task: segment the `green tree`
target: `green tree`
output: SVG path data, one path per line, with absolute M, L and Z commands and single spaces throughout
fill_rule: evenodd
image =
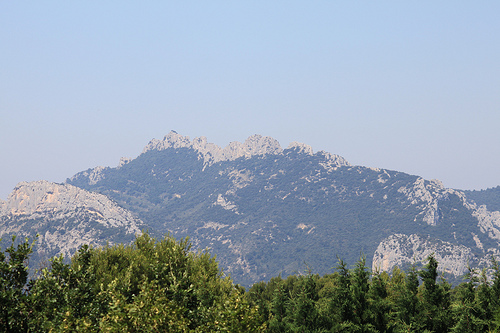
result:
M 292 331 L 299 332 L 313 332 L 318 328 L 319 320 L 319 315 L 316 307 L 316 303 L 318 300 L 318 293 L 316 287 L 316 276 L 311 275 L 310 272 L 306 276 L 302 276 L 299 280 L 298 287 L 299 291 L 297 295 L 291 299 L 289 303 L 287 316 Z
M 27 238 L 15 247 L 16 237 L 13 235 L 11 245 L 4 252 L 0 252 L 0 331 L 7 332 L 26 332 L 28 323 L 27 292 L 28 266 L 28 259 L 33 250 L 34 241 L 30 244 Z
M 424 269 L 419 272 L 419 275 L 423 278 L 422 305 L 422 320 L 427 330 L 438 333 L 443 332 L 447 332 L 451 326 L 452 320 L 450 309 L 450 298 L 449 293 L 450 287 L 448 283 L 444 282 L 438 285 L 437 280 L 438 273 L 437 271 L 438 263 L 433 254 L 431 254 L 427 259 L 427 263 Z
M 392 287 L 393 291 L 392 300 L 393 304 L 392 323 L 395 332 L 419 332 L 423 331 L 423 324 L 419 317 L 422 307 L 418 297 L 419 285 L 419 280 L 417 271 L 414 264 L 406 274 L 401 273 L 399 269 L 393 270 Z
M 381 332 L 392 332 L 389 328 L 389 316 L 391 309 L 391 305 L 388 298 L 387 283 L 387 273 L 381 273 L 377 271 L 373 275 L 369 287 L 368 297 L 369 299 L 369 321 L 375 328 L 377 330 Z
M 330 310 L 335 316 L 334 322 L 338 325 L 345 322 L 353 322 L 355 316 L 353 307 L 353 303 L 351 291 L 351 273 L 346 264 L 342 259 L 340 259 L 336 268 L 337 272 L 335 286 L 332 299 L 330 303 Z
M 91 248 L 84 246 L 72 259 L 70 265 L 64 264 L 62 257 L 52 259 L 51 269 L 45 269 L 37 280 L 33 282 L 30 293 L 32 308 L 35 314 L 32 319 L 31 326 L 34 331 L 128 331 L 132 332 L 171 331 L 177 332 L 190 331 L 258 331 L 265 320 L 259 316 L 257 307 L 250 304 L 242 295 L 242 290 L 233 284 L 229 277 L 224 277 L 214 257 L 206 252 L 192 252 L 187 239 L 176 241 L 171 235 L 157 241 L 146 233 L 140 236 L 130 245 L 117 245 L 100 248 Z
M 476 287 L 479 280 L 475 274 L 474 270 L 469 267 L 469 270 L 465 277 L 468 281 L 462 284 L 456 288 L 456 299 L 452 306 L 452 310 L 455 320 L 455 324 L 451 329 L 452 332 L 461 332 L 466 333 L 471 332 L 487 332 L 487 327 L 486 322 L 482 320 L 481 315 L 483 311 L 480 307 L 476 293 Z
M 71 265 L 65 263 L 62 256 L 52 258 L 50 267 L 42 270 L 38 278 L 30 282 L 29 301 L 32 314 L 30 318 L 30 331 L 48 331 L 71 327 L 75 330 L 85 328 L 86 331 L 98 331 L 100 318 L 108 309 L 108 300 L 99 295 L 99 290 L 96 286 L 97 277 L 93 271 L 91 260 L 94 250 L 85 244 L 72 259 Z

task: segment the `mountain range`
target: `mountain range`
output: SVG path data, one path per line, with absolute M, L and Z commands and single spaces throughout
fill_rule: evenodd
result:
M 61 184 L 42 181 L 18 184 L 5 202 L 0 201 L 0 238 L 13 234 L 30 237 L 39 234 L 34 258 L 42 263 L 46 258 L 61 253 L 70 257 L 84 242 L 96 246 L 130 241 L 135 234 L 145 230 L 158 237 L 170 232 L 175 238 L 189 237 L 195 249 L 209 249 L 217 258 L 222 268 L 235 282 L 246 286 L 279 275 L 285 276 L 309 270 L 320 274 L 331 273 L 340 258 L 352 264 L 363 254 L 374 270 L 390 270 L 395 266 L 402 268 L 425 259 L 429 254 L 434 253 L 443 273 L 453 280 L 467 272 L 468 265 L 479 268 L 488 266 L 492 255 L 499 255 L 500 235 L 500 187 L 479 191 L 463 191 L 445 188 L 441 182 L 396 171 L 352 165 L 342 157 L 324 151 L 314 152 L 311 146 L 294 142 L 284 149 L 274 138 L 254 134 L 244 142 L 233 142 L 223 149 L 201 137 L 193 140 L 172 131 L 161 140 L 153 139 L 137 158 L 122 158 L 117 167 L 98 167 L 80 172 Z

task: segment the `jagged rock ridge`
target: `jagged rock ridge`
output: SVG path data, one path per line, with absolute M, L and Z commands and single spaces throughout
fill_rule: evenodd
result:
M 174 131 L 172 131 L 165 136 L 163 140 L 154 139 L 144 148 L 143 153 L 152 150 L 162 150 L 170 148 L 192 148 L 199 152 L 205 163 L 212 164 L 221 161 L 234 160 L 241 157 L 248 158 L 255 155 L 276 154 L 281 153 L 283 150 L 277 140 L 270 137 L 264 137 L 260 135 L 254 135 L 249 137 L 244 143 L 236 142 L 231 142 L 226 148 L 222 148 L 212 143 L 207 142 L 207 137 L 202 137 L 196 138 L 191 142 L 187 136 L 183 136 Z
M 213 143 L 209 143 L 206 137 L 200 137 L 196 138 L 191 141 L 188 136 L 183 136 L 174 131 L 170 131 L 162 140 L 152 139 L 144 148 L 141 155 L 151 151 L 160 151 L 168 149 L 175 149 L 184 148 L 191 149 L 197 152 L 198 158 L 203 161 L 204 168 L 218 162 L 235 160 L 239 158 L 250 158 L 254 156 L 276 155 L 283 154 L 284 150 L 276 139 L 266 136 L 256 134 L 249 137 L 242 143 L 234 141 L 224 148 L 222 148 Z M 82 172 L 81 172 L 70 178 L 70 182 L 76 182 L 78 177 L 88 179 L 88 185 L 94 185 L 102 179 L 108 167 L 99 166 Z M 326 168 L 330 169 L 342 166 L 350 166 L 350 163 L 341 156 L 322 151 L 315 153 L 325 159 L 321 164 Z M 290 143 L 286 150 L 292 150 L 309 155 L 313 155 L 313 150 L 311 146 L 294 141 Z M 117 168 L 121 168 L 134 159 L 122 157 Z
M 242 157 L 247 158 L 258 155 L 279 154 L 284 152 L 279 143 L 276 139 L 266 136 L 255 134 L 246 139 L 244 143 L 234 141 L 224 148 L 208 142 L 206 137 L 200 137 L 196 138 L 191 142 L 187 136 L 183 136 L 174 131 L 172 131 L 165 136 L 163 140 L 154 139 L 143 149 L 143 153 L 153 150 L 162 150 L 170 148 L 191 148 L 199 152 L 200 156 L 206 164 L 211 164 L 223 161 L 231 161 Z M 338 166 L 345 166 L 350 165 L 345 159 L 340 156 L 321 151 L 320 154 L 324 155 L 329 163 Z M 294 141 L 290 143 L 287 149 L 294 149 L 306 154 L 313 155 L 313 150 L 311 146 Z

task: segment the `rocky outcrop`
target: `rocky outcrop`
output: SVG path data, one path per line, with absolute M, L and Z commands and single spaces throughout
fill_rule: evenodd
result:
M 170 131 L 162 140 L 152 139 L 143 149 L 142 154 L 155 150 L 160 151 L 168 149 L 175 149 L 186 148 L 195 150 L 198 154 L 198 159 L 202 159 L 204 164 L 204 168 L 218 162 L 235 160 L 239 158 L 250 158 L 254 156 L 274 155 L 283 154 L 287 152 L 297 152 L 300 154 L 313 155 L 313 150 L 311 146 L 293 141 L 284 151 L 276 139 L 266 136 L 256 134 L 249 137 L 242 143 L 235 141 L 231 142 L 224 149 L 215 144 L 208 142 L 206 137 L 197 137 L 191 141 L 188 136 L 183 136 L 174 131 Z M 83 179 L 87 185 L 95 185 L 106 177 L 105 173 L 110 167 L 99 166 L 79 173 L 70 178 L 68 181 L 73 182 Z M 314 155 L 320 157 L 323 161 L 319 163 L 328 171 L 333 171 L 335 168 L 343 166 L 350 166 L 349 162 L 339 155 L 335 155 L 324 151 L 320 151 Z M 119 169 L 134 160 L 131 158 L 126 158 L 122 157 L 116 169 Z
M 420 177 L 410 186 L 412 187 L 407 186 L 399 188 L 398 192 L 405 194 L 410 204 L 415 205 L 422 211 L 424 221 L 428 224 L 434 226 L 439 222 L 438 206 L 438 202 L 446 198 L 448 194 L 452 193 L 454 191 L 445 188 L 439 180 L 435 180 L 427 181 Z
M 318 156 L 324 161 L 318 163 L 328 171 L 331 172 L 335 170 L 339 167 L 346 166 L 351 166 L 351 164 L 344 158 L 342 156 L 323 151 L 320 151 L 315 154 Z
M 284 152 L 278 141 L 273 138 L 256 134 L 249 137 L 242 143 L 234 141 L 224 148 L 208 142 L 206 137 L 200 137 L 196 138 L 191 142 L 188 136 L 183 136 L 172 130 L 161 140 L 154 139 L 149 142 L 147 146 L 143 149 L 143 153 L 153 150 L 164 150 L 170 148 L 191 148 L 199 152 L 200 156 L 206 164 L 211 164 L 223 161 L 228 161 L 235 160 L 239 158 L 250 158 L 253 156 L 273 154 L 280 154 Z M 325 165 L 332 166 L 349 166 L 350 164 L 342 157 L 321 151 L 317 154 L 325 158 Z M 297 142 L 293 142 L 288 146 L 287 150 L 294 150 L 307 155 L 313 155 L 313 150 L 311 146 Z
M 372 265 L 372 270 L 387 271 L 391 271 L 394 266 L 405 267 L 414 263 L 419 263 L 425 261 L 429 255 L 433 254 L 439 263 L 439 270 L 450 274 L 457 277 L 467 273 L 468 266 L 478 262 L 478 258 L 473 253 L 471 249 L 465 246 L 453 244 L 439 240 L 430 238 L 424 238 L 415 234 L 411 235 L 395 234 L 381 241 L 374 254 Z
M 492 255 L 498 256 L 500 241 L 500 212 L 487 210 L 485 205 L 478 206 L 475 202 L 467 198 L 464 192 L 445 188 L 441 182 L 436 180 L 427 181 L 419 176 L 413 183 L 399 188 L 398 192 L 405 195 L 407 205 L 416 207 L 420 212 L 413 221 L 420 219 L 429 226 L 438 227 L 447 222 L 443 220 L 441 208 L 445 201 L 453 199 L 456 203 L 453 212 L 462 209 L 463 219 L 466 219 L 465 215 L 472 217 L 467 223 L 455 229 L 449 231 L 457 241 L 456 229 L 462 234 L 460 239 L 464 239 L 464 228 L 470 234 L 475 246 L 469 243 L 468 247 L 454 243 L 447 242 L 437 238 L 425 238 L 413 234 L 409 236 L 401 234 L 395 234 L 385 239 L 379 244 L 372 261 L 374 269 L 390 270 L 395 266 L 403 266 L 416 262 L 422 262 L 433 252 L 440 265 L 440 269 L 445 272 L 457 277 L 467 272 L 467 264 L 472 267 L 487 266 Z M 490 246 L 484 247 L 483 241 L 487 242 Z M 449 228 L 457 227 L 453 222 Z
M 76 179 L 76 177 L 81 177 L 87 179 L 87 181 L 89 185 L 93 185 L 105 178 L 104 171 L 109 168 L 108 167 L 98 166 L 97 167 L 83 171 L 72 177 L 72 180 Z M 121 167 L 123 165 L 121 161 L 118 167 Z
M 115 235 L 127 235 L 132 238 L 144 228 L 143 222 L 136 218 L 128 211 L 122 208 L 103 195 L 89 192 L 68 184 L 57 184 L 45 181 L 19 183 L 14 189 L 5 202 L 0 204 L 0 237 L 15 235 L 31 237 L 39 234 L 36 248 L 41 256 L 58 254 L 71 255 L 83 244 L 97 244 L 104 245 L 105 240 L 112 242 Z
M 310 155 L 313 155 L 313 150 L 311 146 L 306 144 L 294 141 L 290 143 L 287 149 L 294 150 L 298 151 L 298 152 Z
M 208 142 L 206 137 L 200 137 L 196 138 L 191 142 L 188 136 L 183 136 L 172 130 L 161 140 L 154 139 L 149 142 L 147 146 L 143 149 L 143 153 L 152 150 L 164 150 L 170 148 L 192 148 L 199 152 L 201 158 L 203 158 L 205 163 L 211 164 L 222 161 L 233 160 L 242 157 L 248 158 L 255 155 L 276 154 L 283 151 L 277 140 L 267 136 L 255 135 L 249 137 L 244 143 L 236 142 L 231 142 L 228 146 L 223 149 L 215 144 Z

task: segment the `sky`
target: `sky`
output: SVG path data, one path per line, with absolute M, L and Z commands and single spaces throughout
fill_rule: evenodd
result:
M 5 200 L 18 182 L 41 180 L 62 182 L 78 172 L 97 166 L 117 166 L 120 157 L 137 157 L 152 138 L 162 139 L 171 129 L 191 138 L 203 136 L 222 147 L 233 141 L 243 142 L 250 135 L 259 134 L 276 138 L 285 149 L 292 140 L 309 144 L 316 151 L 322 150 L 341 155 L 352 164 L 400 171 L 442 181 L 446 187 L 458 189 L 484 189 L 500 185 L 500 5 L 499 1 L 201 1 L 0 1 L 0 199 Z

